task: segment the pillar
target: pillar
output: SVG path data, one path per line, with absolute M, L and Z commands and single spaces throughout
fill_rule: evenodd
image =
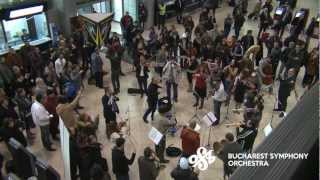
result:
M 148 14 L 147 20 L 145 26 L 145 28 L 149 28 L 153 26 L 154 24 L 154 18 L 155 4 L 155 0 L 144 0 L 143 2 L 147 10 Z
M 66 34 L 67 36 L 71 34 L 71 29 L 70 18 L 76 16 L 77 10 L 76 1 L 74 0 L 49 0 L 49 7 L 48 16 L 49 22 L 53 22 L 57 24 L 60 28 L 62 32 Z

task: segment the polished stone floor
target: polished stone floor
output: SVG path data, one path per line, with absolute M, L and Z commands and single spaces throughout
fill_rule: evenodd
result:
M 148 139 L 147 134 L 151 128 L 151 124 L 145 124 L 142 120 L 142 116 L 147 107 L 146 98 L 140 98 L 140 96 L 132 96 L 127 94 L 127 88 L 132 87 L 138 87 L 134 72 L 130 72 L 130 66 L 124 63 L 123 65 L 126 76 L 121 77 L 121 89 L 119 105 L 122 113 L 129 109 L 129 113 L 131 130 L 131 137 L 135 139 L 135 146 L 137 150 L 137 156 L 143 155 L 143 149 L 147 146 L 153 147 L 153 143 Z M 221 114 L 223 122 L 212 130 L 211 137 L 208 141 L 209 130 L 203 125 L 200 131 L 201 135 L 201 145 L 207 146 L 208 142 L 212 145 L 214 141 L 220 141 L 228 131 L 235 133 L 235 128 L 228 128 L 223 124 L 238 121 L 242 119 L 242 114 L 233 114 L 230 110 L 226 120 L 226 109 L 223 105 Z M 175 104 L 176 112 L 178 123 L 182 125 L 188 122 L 194 114 L 195 110 L 192 106 L 194 102 L 194 98 L 191 93 L 187 93 L 187 81 L 184 73 L 182 81 L 179 86 L 179 102 Z M 59 143 L 55 142 L 55 146 L 58 150 L 54 152 L 49 152 L 43 149 L 40 138 L 40 134 L 38 132 L 35 144 L 29 147 L 37 156 L 48 161 L 63 177 L 64 171 Z M 93 115 L 99 114 L 103 118 L 101 99 L 104 91 L 95 87 L 87 85 L 84 91 L 84 94 L 80 102 L 83 107 L 84 105 L 86 111 Z M 270 122 L 275 99 L 275 95 L 265 95 L 265 108 L 260 126 L 258 135 L 256 139 L 254 147 L 257 147 L 265 138 L 263 128 Z M 199 180 L 219 180 L 223 179 L 223 168 L 221 160 L 216 160 L 214 164 L 210 165 L 209 169 L 200 173 Z M 114 145 L 105 137 L 105 125 L 102 120 L 99 127 L 98 134 L 99 141 L 104 145 L 103 152 L 103 156 L 106 157 L 110 168 L 109 172 L 111 173 L 111 149 Z M 177 158 L 167 158 L 171 161 L 161 172 L 158 178 L 160 180 L 169 180 L 171 171 L 177 164 Z M 220 27 L 222 28 L 224 19 L 227 13 L 231 13 L 232 9 L 225 4 L 224 7 L 217 9 L 216 18 Z M 201 117 L 212 110 L 212 99 L 211 97 L 205 101 L 205 108 L 197 113 Z M 138 180 L 139 178 L 137 161 L 135 161 L 130 170 L 130 180 Z M 179 138 L 179 130 L 174 137 L 168 136 L 167 141 L 167 145 L 174 144 L 174 146 L 180 147 L 181 142 Z M 317 11 L 314 6 L 318 1 L 303 1 L 299 1 L 298 7 L 306 7 L 313 8 L 311 12 L 314 13 Z M 242 35 L 249 29 L 253 29 L 257 34 L 257 22 L 247 21 L 242 30 Z M 299 74 L 296 85 L 297 91 L 301 97 L 304 91 L 301 86 L 302 75 L 305 72 L 303 67 Z M 288 110 L 292 109 L 297 102 L 293 95 L 289 98 L 288 105 Z M 275 128 L 281 121 L 276 112 L 272 124 Z M 8 160 L 9 154 L 5 146 L 1 143 L 0 148 L 0 152 L 5 154 Z M 126 143 L 126 151 L 128 155 L 133 151 L 133 144 Z M 194 11 L 193 15 L 196 21 L 199 15 L 199 11 Z M 250 1 L 249 6 L 249 12 L 252 8 L 255 1 Z M 110 84 L 110 77 L 106 76 L 105 81 L 106 84 Z M 105 59 L 105 68 L 108 70 L 110 66 Z M 182 32 L 182 26 L 176 25 L 180 33 Z M 176 20 L 169 20 L 168 24 L 174 24 Z M 276 93 L 278 84 L 276 83 L 274 88 Z M 234 106 L 233 101 L 230 106 L 231 110 Z M 160 96 L 165 95 L 163 89 Z M 38 128 L 36 131 L 39 132 Z

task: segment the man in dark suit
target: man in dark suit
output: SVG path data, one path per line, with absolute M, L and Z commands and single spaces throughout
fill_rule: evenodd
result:
M 112 163 L 113 173 L 115 174 L 116 178 L 116 180 L 129 180 L 129 173 L 128 175 L 129 169 L 129 165 L 132 165 L 134 161 L 136 153 L 135 154 L 135 149 L 134 152 L 132 154 L 130 159 L 128 159 L 125 155 L 124 151 L 124 147 L 125 139 L 121 138 L 118 138 L 116 141 L 116 145 L 112 150 Z
M 243 45 L 244 51 L 245 53 L 253 44 L 254 46 L 254 38 L 252 34 L 252 30 L 248 30 L 246 35 L 244 35 L 241 39 L 241 44 Z
M 182 19 L 183 11 L 184 7 L 183 0 L 176 0 L 175 2 L 175 6 L 177 14 L 177 20 L 178 24 L 181 24 L 182 23 Z

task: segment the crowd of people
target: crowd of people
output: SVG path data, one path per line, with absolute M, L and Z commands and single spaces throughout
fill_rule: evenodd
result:
M 98 141 L 96 133 L 100 119 L 105 119 L 106 135 L 115 145 L 112 150 L 112 171 L 118 180 L 129 180 L 129 166 L 134 163 L 136 153 L 135 146 L 130 158 L 126 158 L 124 145 L 129 141 L 121 130 L 127 123 L 118 121 L 119 109 L 117 102 L 121 87 L 120 76 L 124 75 L 121 67 L 124 54 L 128 54 L 135 71 L 141 97 L 147 96 L 148 108 L 141 118 L 145 123 L 149 123 L 164 135 L 153 151 L 151 147 L 144 148 L 143 156 L 138 158 L 140 180 L 156 180 L 159 172 L 169 160 L 165 159 L 166 139 L 167 132 L 178 124 L 172 107 L 174 103 L 179 103 L 179 92 L 187 91 L 191 99 L 194 95 L 196 100 L 192 107 L 203 109 L 205 102 L 211 95 L 213 106 L 212 111 L 217 119 L 215 126 L 221 123 L 221 110 L 223 104 L 229 105 L 231 101 L 235 102 L 234 113 L 243 112 L 243 121 L 228 126 L 236 126 L 236 137 L 231 133 L 226 134 L 225 140 L 213 143 L 213 148 L 218 157 L 224 162 L 224 176 L 230 176 L 235 169 L 227 165 L 228 160 L 227 153 L 251 152 L 257 135 L 264 108 L 263 94 L 268 93 L 277 96 L 277 104 L 274 111 L 287 111 L 287 101 L 293 90 L 298 97 L 295 89 L 297 76 L 303 66 L 305 70 L 302 83 L 303 88 L 309 89 L 318 82 L 318 64 L 319 54 L 318 47 L 309 47 L 309 37 L 301 40 L 301 29 L 291 30 L 287 36 L 283 39 L 284 32 L 291 21 L 295 5 L 294 1 L 280 1 L 281 5 L 286 5 L 289 9 L 283 19 L 274 21 L 272 17 L 273 7 L 272 0 L 268 0 L 263 3 L 259 0 L 251 12 L 247 10 L 247 0 L 229 1 L 234 13 L 225 16 L 223 28 L 217 25 L 215 17 L 215 8 L 202 8 L 198 22 L 194 22 L 192 15 L 183 16 L 183 1 L 176 0 L 177 20 L 184 28 L 183 34 L 179 33 L 175 25 L 168 27 L 165 23 L 166 5 L 161 1 L 159 5 L 159 30 L 151 26 L 147 39 L 142 36 L 147 16 L 147 12 L 143 4 L 139 4 L 139 18 L 141 23 L 138 28 L 133 22 L 133 18 L 127 12 L 121 20 L 123 43 L 115 33 L 105 41 L 106 51 L 105 55 L 110 64 L 110 73 L 103 70 L 104 62 L 99 48 L 84 42 L 81 32 L 74 32 L 69 38 L 59 35 L 59 42 L 44 52 L 27 42 L 17 53 L 12 47 L 0 63 L 0 139 L 7 144 L 10 138 L 14 138 L 24 146 L 32 146 L 36 135 L 35 127 L 39 127 L 42 144 L 47 151 L 55 151 L 52 141 L 59 141 L 59 116 L 70 132 L 70 159 L 72 180 L 110 180 L 107 161 L 101 154 L 102 144 Z M 187 158 L 196 153 L 200 145 L 200 133 L 195 130 L 196 122 L 191 122 L 183 126 L 181 134 L 182 146 L 182 154 L 177 167 L 170 172 L 173 179 L 197 180 L 199 172 L 190 166 Z M 85 86 L 83 81 L 88 78 L 88 84 L 95 84 L 97 88 L 103 88 L 105 92 L 101 100 L 103 111 L 103 118 L 98 115 L 94 117 L 84 111 L 79 102 Z M 251 20 L 259 22 L 257 37 L 253 37 L 253 30 L 249 30 L 242 37 L 240 32 L 245 22 Z M 104 75 L 111 73 L 112 86 L 104 83 Z M 166 99 L 160 99 L 159 89 L 165 87 Z M 185 91 L 180 85 L 184 77 L 189 85 Z M 278 80 L 279 88 L 275 85 Z M 151 113 L 151 120 L 147 119 Z M 155 75 L 151 76 L 153 69 Z

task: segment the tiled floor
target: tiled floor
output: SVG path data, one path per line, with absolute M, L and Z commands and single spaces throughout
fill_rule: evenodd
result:
M 143 154 L 143 149 L 147 146 L 153 147 L 153 143 L 147 138 L 147 134 L 151 127 L 149 124 L 145 124 L 142 120 L 142 116 L 147 107 L 146 98 L 140 98 L 140 96 L 131 96 L 127 94 L 127 88 L 132 87 L 137 87 L 137 83 L 134 72 L 130 72 L 130 67 L 126 64 L 123 65 L 127 76 L 121 77 L 121 89 L 119 106 L 121 112 L 125 112 L 129 107 L 130 113 L 131 136 L 135 139 L 138 157 Z M 187 82 L 185 76 L 179 86 L 179 102 L 175 105 L 177 113 L 177 119 L 179 124 L 184 124 L 189 121 L 195 111 L 192 106 L 194 100 L 193 95 L 187 92 Z M 102 111 L 101 98 L 103 94 L 103 90 L 95 88 L 94 86 L 87 86 L 84 91 L 84 95 L 81 100 L 81 105 L 85 107 L 85 110 L 92 114 L 100 114 L 100 117 L 103 117 Z M 41 144 L 39 133 L 38 132 L 36 142 L 30 148 L 37 156 L 48 161 L 63 177 L 64 171 L 59 144 L 55 143 L 58 150 L 54 152 L 49 152 L 44 150 Z M 226 112 L 226 107 L 223 106 L 221 114 L 223 119 L 221 125 L 214 128 L 211 135 L 210 144 L 216 141 L 220 141 L 227 132 L 235 132 L 235 128 L 228 128 L 222 124 L 229 122 L 234 122 L 242 119 L 242 114 L 240 115 L 229 113 L 229 119 L 225 120 Z M 263 141 L 265 137 L 262 130 L 270 121 L 275 100 L 275 96 L 271 95 L 265 95 L 265 108 L 258 135 L 255 142 L 255 148 Z M 208 168 L 209 169 L 200 173 L 199 180 L 218 180 L 223 179 L 222 161 L 218 160 Z M 105 138 L 105 125 L 102 120 L 99 127 L 98 136 L 99 141 L 104 145 L 103 154 L 107 159 L 110 168 L 111 170 L 111 149 L 114 145 Z M 177 164 L 177 158 L 169 158 L 170 162 L 165 169 L 161 171 L 158 180 L 167 180 L 171 179 L 169 175 L 171 171 Z M 226 14 L 231 13 L 232 9 L 227 6 L 218 9 L 216 16 L 219 26 L 222 27 L 224 18 Z M 139 180 L 138 167 L 136 160 L 130 169 L 130 180 Z M 205 103 L 205 108 L 197 113 L 202 116 L 212 110 L 212 100 L 210 97 Z M 203 126 L 201 130 L 201 145 L 206 145 L 208 142 L 208 129 Z M 253 29 L 256 34 L 257 28 L 257 22 L 249 21 L 245 23 L 242 33 L 249 29 Z M 173 144 L 180 147 L 179 131 L 176 136 L 167 138 L 167 145 Z M 301 82 L 304 69 L 302 69 L 299 75 L 296 84 L 300 96 L 304 91 L 301 86 Z M 318 2 L 316 1 L 303 1 L 303 6 L 311 8 Z M 291 95 L 288 104 L 290 110 L 296 104 L 297 100 Z M 0 144 L 0 151 L 5 154 L 7 159 L 10 157 L 4 144 Z M 132 146 L 129 142 L 126 146 L 126 151 L 128 155 L 132 152 Z M 273 122 L 273 126 L 276 126 L 280 121 L 276 113 Z M 249 4 L 249 12 L 252 8 L 255 1 L 251 0 Z M 194 12 L 195 22 L 200 12 Z M 170 20 L 167 24 L 174 24 L 175 20 Z M 110 77 L 106 77 L 106 83 L 110 83 Z M 105 68 L 108 69 L 108 63 L 105 59 Z M 182 32 L 182 27 L 177 25 L 179 31 Z M 312 14 L 316 12 L 316 8 L 312 8 Z M 232 102 L 229 109 L 235 107 Z M 302 7 L 301 0 L 297 7 Z M 163 89 L 161 95 L 165 95 Z M 274 89 L 277 90 L 278 83 Z

